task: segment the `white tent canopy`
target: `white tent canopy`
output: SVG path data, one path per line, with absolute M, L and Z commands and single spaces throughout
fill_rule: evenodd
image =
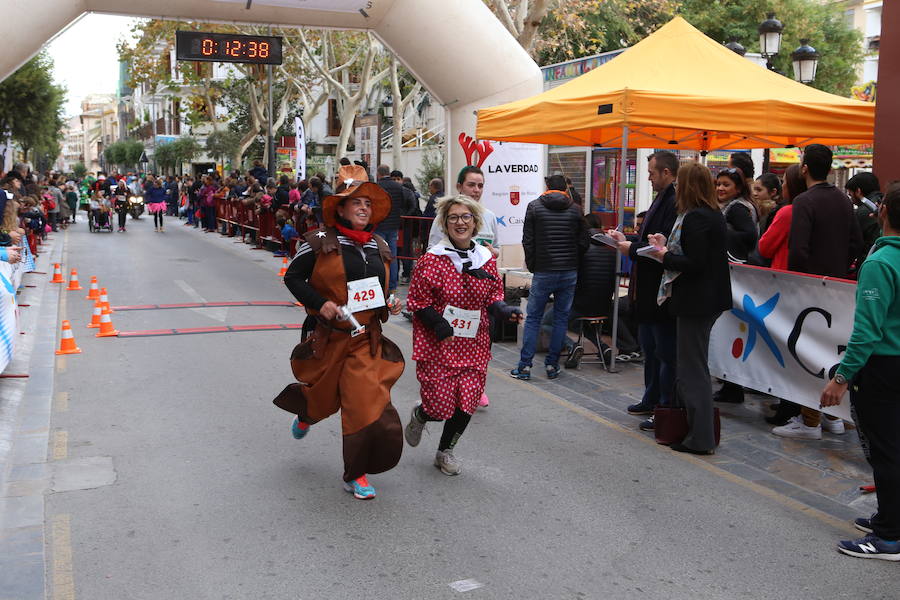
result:
M 455 141 L 461 132 L 474 136 L 474 110 L 532 95 L 542 90 L 540 69 L 480 0 L 306 0 L 299 9 L 297 0 L 110 0 L 41 0 L 39 9 L 16 1 L 7 14 L 15 14 L 15 24 L 4 31 L 5 51 L 0 56 L 0 77 L 5 78 L 39 51 L 41 47 L 82 15 L 91 12 L 141 17 L 216 22 L 371 30 L 448 110 L 447 138 L 450 155 L 449 165 L 451 173 L 465 165 L 465 157 Z

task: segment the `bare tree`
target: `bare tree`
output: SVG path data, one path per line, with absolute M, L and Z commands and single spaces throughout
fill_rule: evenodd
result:
M 330 94 L 338 99 L 341 128 L 335 155 L 336 160 L 345 155 L 353 129 L 355 117 L 360 110 L 371 91 L 380 81 L 389 75 L 391 70 L 389 66 L 375 73 L 376 60 L 382 52 L 381 47 L 370 33 L 360 34 L 363 40 L 356 52 L 352 55 L 349 66 L 335 75 L 330 72 L 334 63 L 333 33 L 326 30 L 321 36 L 318 52 L 314 52 L 303 31 L 299 30 L 298 40 L 306 55 L 326 84 Z
M 406 95 L 402 97 L 400 87 L 399 62 L 396 56 L 392 54 L 390 69 L 390 77 L 391 95 L 393 102 L 392 157 L 394 168 L 398 168 L 401 162 L 405 113 L 408 106 L 421 89 L 421 84 L 417 81 Z
M 541 23 L 549 10 L 552 0 L 486 0 L 500 20 L 510 33 L 529 54 L 533 55 L 537 33 Z

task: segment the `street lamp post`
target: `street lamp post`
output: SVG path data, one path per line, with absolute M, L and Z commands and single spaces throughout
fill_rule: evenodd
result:
M 768 12 L 766 20 L 759 25 L 758 30 L 760 41 L 760 53 L 766 60 L 767 69 L 774 71 L 773 58 L 779 54 L 784 26 L 780 21 L 776 19 L 774 12 Z
M 818 52 L 808 44 L 809 39 L 800 39 L 801 46 L 794 50 L 791 55 L 795 80 L 805 84 L 811 83 L 815 80 L 818 63 L 820 56 Z
M 740 56 L 745 56 L 746 50 L 744 46 L 738 42 L 737 37 L 731 37 L 729 42 L 725 44 L 725 47 L 731 50 Z

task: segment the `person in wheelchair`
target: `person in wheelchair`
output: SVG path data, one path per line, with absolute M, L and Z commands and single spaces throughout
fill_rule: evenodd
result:
M 95 228 L 105 228 L 109 226 L 109 220 L 111 212 L 111 205 L 109 199 L 105 197 L 102 190 L 97 190 L 92 193 L 90 200 L 90 208 L 91 216 Z

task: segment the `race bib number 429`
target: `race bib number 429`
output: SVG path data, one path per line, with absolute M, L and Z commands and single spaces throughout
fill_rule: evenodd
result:
M 481 310 L 467 310 L 448 305 L 443 314 L 443 318 L 450 324 L 453 329 L 455 337 L 466 338 L 475 338 L 477 334 L 481 318 Z
M 377 308 L 385 306 L 385 302 L 384 293 L 381 287 L 378 276 L 348 282 L 348 301 L 347 305 L 350 311 L 354 313 Z

